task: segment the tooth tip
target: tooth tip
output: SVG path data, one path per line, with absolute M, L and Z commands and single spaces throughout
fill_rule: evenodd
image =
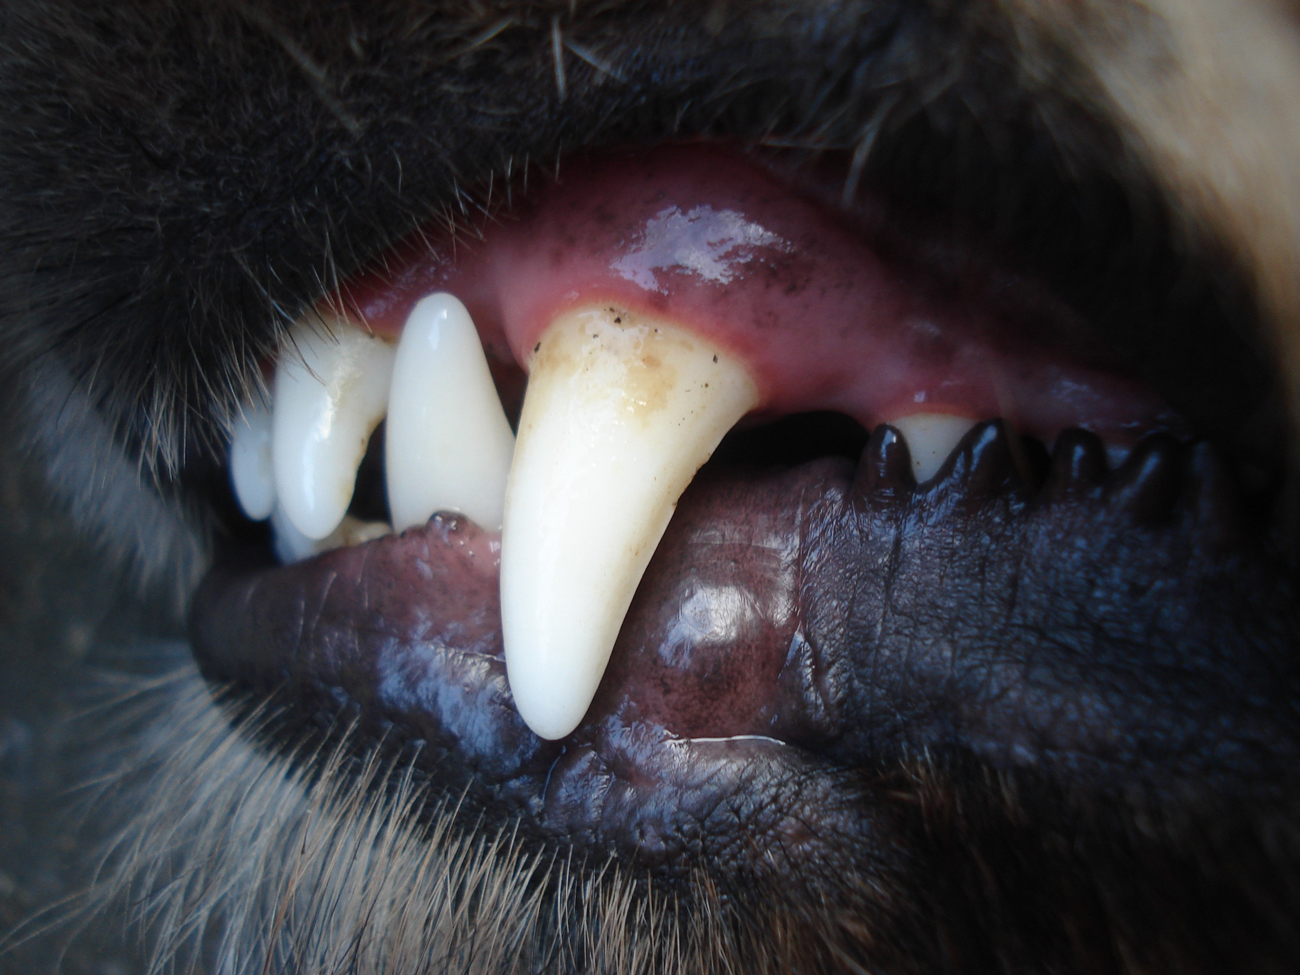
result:
M 546 352 L 533 360 L 506 494 L 501 556 L 501 601 L 507 672 L 520 716 L 537 735 L 551 740 L 569 735 L 581 722 L 597 692 L 628 607 L 681 494 L 728 429 L 757 403 L 757 388 L 743 368 L 720 351 L 704 348 L 702 340 L 666 323 L 639 322 L 625 311 L 582 309 L 557 318 L 545 332 Z
M 563 594 L 552 600 L 542 593 L 546 603 L 560 606 L 565 617 L 558 626 L 550 625 L 539 607 L 522 619 L 509 611 L 503 614 L 507 675 L 517 708 L 525 723 L 539 736 L 551 740 L 565 737 L 580 725 L 598 691 L 621 622 L 601 613 L 596 620 L 581 620 L 582 600 L 566 599 Z
M 500 402 L 478 332 L 465 306 L 451 294 L 437 293 L 420 300 L 409 316 L 398 345 L 388 403 L 386 470 L 389 501 L 395 527 L 400 529 L 424 524 L 439 509 L 460 512 L 488 530 L 500 529 L 506 484 L 515 438 Z
M 936 475 L 959 442 L 976 423 L 974 419 L 954 414 L 919 412 L 898 417 L 890 421 L 890 425 L 899 430 L 908 446 L 914 469 L 914 476 L 917 484 L 924 484 Z
M 328 536 L 340 525 L 351 499 L 356 473 L 371 432 L 381 419 L 387 402 L 393 355 L 390 345 L 341 318 L 328 333 L 301 322 L 294 326 L 277 362 L 271 421 L 271 449 L 276 495 L 286 518 L 304 536 L 318 541 Z
M 257 403 L 246 406 L 242 417 L 235 425 L 229 455 L 231 481 L 239 504 L 249 519 L 260 522 L 269 518 L 276 503 L 276 493 L 271 448 L 270 412 L 263 406 Z
M 530 672 L 531 668 L 519 669 L 520 655 L 516 654 L 514 669 L 507 661 L 507 670 L 517 710 L 525 723 L 539 737 L 549 740 L 557 740 L 568 736 L 580 725 L 594 698 L 598 686 L 585 686 L 588 682 L 581 680 L 585 676 L 562 663 L 541 674 Z
M 544 740 L 557 740 L 567 737 L 577 728 L 586 709 L 575 717 L 569 709 L 558 712 L 548 705 L 536 706 L 531 702 L 521 703 L 517 697 L 514 701 L 521 718 L 533 733 Z

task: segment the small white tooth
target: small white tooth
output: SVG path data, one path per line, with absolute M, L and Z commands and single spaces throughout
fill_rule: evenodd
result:
M 917 483 L 924 483 L 934 476 L 961 440 L 977 421 L 956 415 L 935 413 L 917 413 L 887 421 L 899 430 L 908 446 Z
M 275 376 L 272 427 L 272 451 L 278 500 L 287 518 L 306 538 L 324 539 L 340 524 L 352 497 L 356 474 L 370 436 L 386 411 L 394 347 L 345 320 L 328 321 L 329 331 L 303 322 L 293 327 L 281 351 Z
M 242 416 L 235 421 L 230 449 L 229 462 L 232 484 L 239 503 L 247 517 L 258 522 L 269 518 L 276 502 L 276 491 L 272 457 L 271 412 L 260 399 L 256 402 L 244 405 Z
M 1131 446 L 1117 443 L 1105 440 L 1104 444 L 1109 466 L 1112 471 L 1119 468 L 1126 460 L 1131 450 Z
M 388 408 L 385 457 L 388 497 L 395 529 L 424 524 L 435 511 L 448 510 L 464 514 L 492 532 L 501 529 L 505 492 L 515 440 L 499 399 L 475 325 L 463 304 L 449 293 L 428 296 L 417 304 L 407 321 L 396 351 Z
M 683 491 L 729 429 L 758 403 L 757 389 L 744 367 L 723 351 L 674 325 L 606 308 L 588 308 L 561 314 L 547 329 L 533 355 L 506 498 L 501 567 L 501 604 L 507 672 L 515 702 L 524 721 L 543 738 L 562 738 L 579 724 L 597 689 L 633 594 Z
M 278 504 L 271 515 L 275 552 L 282 564 L 290 564 L 333 549 L 361 544 L 391 533 L 391 527 L 383 522 L 361 520 L 346 514 L 340 524 L 330 535 L 323 539 L 315 540 L 303 535 L 292 523 Z
M 299 531 L 285 512 L 282 505 L 276 504 L 270 518 L 273 536 L 275 554 L 281 563 L 287 565 L 313 556 L 317 551 L 317 541 L 307 537 Z

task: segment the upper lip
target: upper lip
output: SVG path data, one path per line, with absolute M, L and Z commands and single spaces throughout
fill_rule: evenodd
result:
M 480 19 L 439 12 L 403 33 L 377 9 L 374 23 L 353 23 L 349 12 L 303 14 L 341 18 L 314 36 L 338 41 L 314 54 L 293 46 L 294 23 L 236 8 L 238 42 L 204 70 L 160 81 L 171 108 L 120 115 L 87 90 L 87 117 L 107 119 L 114 151 L 84 161 L 101 177 L 90 186 L 63 184 L 88 221 L 62 252 L 33 254 L 34 267 L 64 269 L 77 303 L 48 319 L 52 346 L 71 376 L 88 381 L 95 404 L 131 454 L 167 483 L 184 464 L 221 447 L 226 421 L 286 326 L 334 284 L 435 215 L 448 220 L 501 205 L 530 163 L 554 168 L 573 147 L 722 134 L 746 144 L 793 145 L 793 153 L 841 153 L 837 194 L 849 172 L 932 215 L 1024 249 L 1049 281 L 1144 372 L 1198 429 L 1238 455 L 1269 463 L 1283 429 L 1249 292 L 1213 255 L 1178 247 L 1155 183 L 1106 150 L 1122 142 L 1107 122 L 1059 91 L 1021 92 L 1006 58 L 975 56 L 988 12 L 978 3 L 937 15 L 926 6 L 852 4 L 772 21 L 653 4 L 634 12 L 579 8 L 555 19 L 519 4 Z M 266 92 L 266 99 L 214 101 L 198 86 L 216 75 L 234 92 Z M 1070 118 L 1071 146 L 1055 144 L 1043 116 Z M 14 207 L 35 206 L 32 226 L 46 226 L 39 194 L 19 195 Z M 38 135 L 58 116 L 22 102 Z M 535 55 L 555 50 L 567 69 L 562 93 L 552 63 Z M 853 146 L 872 147 L 864 171 L 850 162 Z M 32 78 L 39 92 L 65 82 Z M 470 113 L 448 116 L 454 105 L 473 105 Z M 67 144 L 61 129 L 47 143 Z

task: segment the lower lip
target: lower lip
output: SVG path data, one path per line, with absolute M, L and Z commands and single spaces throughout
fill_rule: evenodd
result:
M 804 736 L 826 734 L 824 714 L 814 715 L 808 675 L 826 666 L 798 636 L 809 594 L 825 587 L 819 576 L 841 570 L 829 565 L 800 570 L 809 519 L 828 526 L 842 517 L 853 474 L 847 462 L 826 460 L 766 476 L 707 475 L 687 492 L 633 604 L 599 695 L 579 730 L 560 743 L 534 737 L 516 714 L 506 681 L 498 612 L 499 537 L 456 517 L 438 515 L 426 526 L 280 568 L 230 565 L 214 569 L 197 594 L 190 624 L 193 647 L 205 675 L 260 692 L 289 695 L 295 715 L 317 716 L 326 728 L 352 712 L 361 739 L 421 745 L 421 763 L 446 790 L 470 789 L 497 814 L 525 813 L 545 834 L 608 842 L 670 875 L 680 853 L 666 837 L 682 838 L 682 818 L 728 799 L 787 787 L 817 794 L 767 824 L 785 834 L 787 858 L 816 858 L 823 843 L 852 829 L 847 795 L 838 795 L 834 777 L 812 774 L 825 763 L 798 746 Z M 755 763 L 763 769 L 764 787 L 756 793 L 742 770 Z M 802 647 L 805 666 L 790 666 L 792 647 Z M 646 841 L 651 820 L 660 850 Z
M 673 881 L 687 882 L 703 867 L 728 886 L 761 875 L 799 883 L 830 863 L 851 866 L 870 856 L 891 789 L 879 776 L 911 755 L 974 756 L 996 768 L 1095 770 L 1108 782 L 1137 763 L 1158 762 L 1164 775 L 1204 774 L 1203 715 L 1240 712 L 1242 685 L 1222 673 L 1257 674 L 1258 700 L 1224 734 L 1250 781 L 1272 781 L 1289 734 L 1267 715 L 1289 714 L 1278 662 L 1289 657 L 1293 601 L 1271 565 L 1234 541 L 1235 511 L 1206 448 L 1188 460 L 1172 437 L 1154 436 L 1108 475 L 1099 439 L 1078 433 L 1055 456 L 1041 492 L 1027 491 L 1017 479 L 1013 442 L 998 424 L 977 426 L 939 480 L 918 489 L 885 430 L 875 432 L 858 469 L 833 457 L 764 475 L 706 468 L 683 497 L 628 616 L 605 681 L 582 725 L 564 741 L 541 741 L 518 718 L 506 683 L 497 609 L 497 539 L 468 523 L 438 515 L 427 526 L 283 567 L 222 565 L 211 572 L 196 596 L 191 617 L 192 646 L 205 676 L 234 686 L 300 731 L 398 751 L 429 781 L 434 796 L 464 798 L 471 822 L 481 816 L 529 836 L 619 858 Z M 279 740 L 298 757 L 314 749 L 293 733 Z

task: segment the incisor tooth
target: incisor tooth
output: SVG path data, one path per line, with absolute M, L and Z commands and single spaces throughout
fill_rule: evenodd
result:
M 275 375 L 272 426 L 272 451 L 278 500 L 287 519 L 308 539 L 323 539 L 338 527 L 351 501 L 357 470 L 372 432 L 383 417 L 387 404 L 393 357 L 393 346 L 341 318 L 329 323 L 329 333 L 304 322 L 294 326 L 282 348 Z
M 396 530 L 424 524 L 436 510 L 461 512 L 492 532 L 501 529 L 506 484 L 514 448 L 514 438 L 500 401 L 474 324 L 463 304 L 450 294 L 441 293 L 424 298 L 412 312 L 401 335 L 395 358 L 387 417 L 385 462 L 390 510 Z
M 504 644 L 509 681 L 520 715 L 539 736 L 561 738 L 577 727 L 597 689 L 633 594 L 685 488 L 728 430 L 758 403 L 758 392 L 746 369 L 725 352 L 674 325 L 610 308 L 588 308 L 564 313 L 553 321 L 534 350 L 506 498 L 501 567 L 501 598 Z
M 333 549 L 360 544 L 391 533 L 388 523 L 372 521 L 363 521 L 346 514 L 337 528 L 322 540 L 311 539 L 299 532 L 288 519 L 281 506 L 276 505 L 271 515 L 275 552 L 281 563 L 287 565 Z
M 930 413 L 916 413 L 889 421 L 891 425 L 899 430 L 907 444 L 913 465 L 915 478 L 918 484 L 930 480 L 939 470 L 960 441 L 977 422 L 968 418 L 950 414 Z
M 276 499 L 276 494 L 272 456 L 271 411 L 260 400 L 245 405 L 241 416 L 235 421 L 229 456 L 231 479 L 239 504 L 248 518 L 256 521 L 265 520 L 271 515 Z
M 318 542 L 302 534 L 287 516 L 282 505 L 276 504 L 270 517 L 275 553 L 281 563 L 287 565 L 316 555 Z

